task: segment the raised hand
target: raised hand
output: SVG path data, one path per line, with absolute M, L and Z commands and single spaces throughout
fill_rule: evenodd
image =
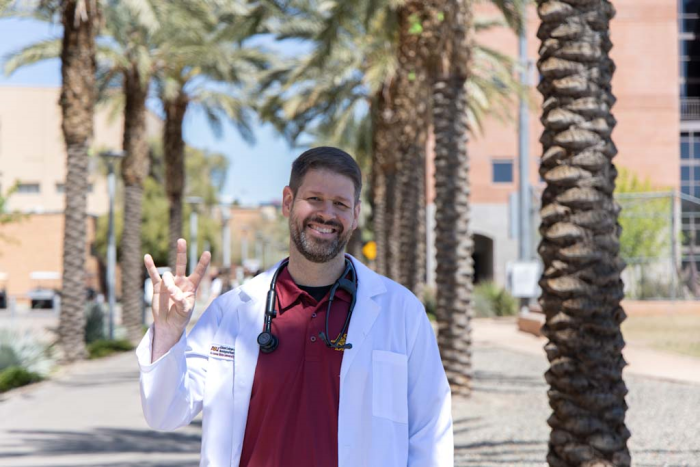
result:
M 203 277 L 211 259 L 211 255 L 207 250 L 203 253 L 194 271 L 190 276 L 186 276 L 187 258 L 187 245 L 185 239 L 179 239 L 177 243 L 177 254 L 175 274 L 167 272 L 160 277 L 152 257 L 145 254 L 144 263 L 153 284 L 152 310 L 154 325 L 154 333 L 152 357 L 153 362 L 169 351 L 171 347 L 179 341 L 191 317 L 195 303 L 196 291 Z

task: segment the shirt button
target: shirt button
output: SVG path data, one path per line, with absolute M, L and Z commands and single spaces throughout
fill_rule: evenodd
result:
M 311 342 L 315 342 L 316 341 L 316 337 L 315 336 L 311 336 L 310 338 Z
M 312 313 L 311 317 L 314 318 L 318 315 L 316 313 Z

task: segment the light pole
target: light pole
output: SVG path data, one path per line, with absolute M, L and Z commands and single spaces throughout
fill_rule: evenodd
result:
M 124 151 L 104 151 L 99 154 L 106 161 L 108 168 L 108 189 L 109 203 L 108 226 L 107 272 L 107 284 L 108 302 L 109 324 L 109 339 L 114 340 L 114 318 L 116 302 L 115 291 L 116 247 L 114 223 L 114 203 L 116 187 L 116 179 L 114 171 L 114 162 L 124 157 Z
M 231 264 L 231 237 L 230 224 L 231 214 L 230 210 L 233 200 L 230 196 L 221 196 L 219 201 L 220 205 L 222 221 L 222 268 L 230 268 Z
M 203 198 L 191 196 L 193 197 L 186 197 L 185 201 L 193 206 L 190 213 L 190 242 L 188 268 L 188 274 L 192 274 L 197 264 L 197 256 L 198 248 L 197 250 L 198 234 L 198 220 L 197 205 L 201 204 L 204 202 Z

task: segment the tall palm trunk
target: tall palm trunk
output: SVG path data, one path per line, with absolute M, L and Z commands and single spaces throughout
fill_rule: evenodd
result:
M 545 348 L 551 365 L 545 376 L 550 386 L 549 398 L 553 413 L 548 422 L 552 429 L 547 459 L 550 466 L 629 466 L 631 461 L 627 443 L 630 434 L 625 424 L 627 390 L 621 374 L 625 363 L 621 351 L 625 344 L 619 326 L 626 316 L 619 303 L 623 297 L 623 286 L 620 275 L 625 263 L 619 258 L 619 207 L 612 198 L 617 172 L 611 161 L 617 152 L 610 136 L 616 121 L 609 111 L 615 101 L 610 87 L 614 66 L 610 58 L 609 22 L 614 15 L 614 8 L 608 0 L 575 1 L 538 0 L 538 12 L 542 22 L 537 35 L 542 41 L 538 66 L 542 79 L 538 87 L 544 98 L 542 121 L 545 128 L 541 138 L 544 152 L 540 172 L 547 183 L 542 199 L 539 252 L 544 262 L 544 272 L 540 282 L 542 293 L 540 303 L 547 317 L 542 331 L 550 339 Z
M 392 276 L 390 269 L 393 260 L 390 247 L 391 235 L 391 221 L 395 212 L 394 205 L 394 198 L 398 151 L 396 134 L 397 130 L 394 120 L 395 116 L 392 106 L 392 101 L 395 90 L 395 81 L 384 85 L 378 92 L 374 99 L 373 118 L 373 141 L 371 177 L 373 208 L 373 225 L 377 247 L 376 269 L 381 274 L 398 281 L 398 277 Z
M 64 30 L 61 58 L 62 64 L 62 88 L 60 100 L 62 111 L 62 129 L 67 149 L 67 171 L 65 183 L 65 215 L 63 249 L 62 299 L 58 331 L 63 360 L 70 361 L 83 358 L 86 354 L 84 338 L 86 295 L 85 269 L 87 246 L 86 223 L 87 196 L 89 179 L 88 166 L 89 149 L 93 139 L 93 118 L 96 93 L 95 80 L 96 65 L 95 54 L 95 39 L 98 21 L 97 2 L 65 0 L 62 6 L 62 22 Z
M 426 147 L 430 117 L 430 89 L 425 59 L 426 55 L 424 38 L 417 27 L 424 15 L 424 2 L 416 0 L 408 0 L 399 11 L 399 34 L 397 88 L 395 106 L 399 135 L 399 152 L 397 188 L 395 192 L 394 202 L 395 209 L 392 223 L 390 244 L 392 259 L 390 271 L 398 277 L 399 282 L 420 296 L 425 279 L 426 243 L 425 171 Z
M 176 98 L 164 100 L 164 105 L 166 117 L 164 132 L 165 184 L 169 203 L 169 235 L 168 262 L 173 271 L 176 263 L 177 241 L 182 235 L 183 229 L 183 198 L 185 179 L 185 174 L 183 128 L 184 117 L 187 109 L 188 101 L 186 93 L 181 89 Z
M 469 227 L 469 162 L 467 150 L 468 130 L 466 83 L 468 75 L 470 52 L 469 33 L 471 26 L 471 0 L 445 0 L 437 2 L 436 12 L 443 12 L 444 18 L 440 27 L 442 46 L 436 49 L 433 66 L 433 123 L 435 136 L 436 244 L 437 271 L 436 310 L 438 325 L 438 340 L 443 364 L 453 393 L 465 396 L 469 395 L 472 375 L 471 354 L 471 332 L 473 269 L 472 254 L 473 244 Z
M 121 248 L 122 286 L 122 324 L 125 326 L 129 340 L 136 342 L 141 336 L 143 298 L 142 293 L 142 282 L 143 268 L 141 246 L 141 237 L 143 186 L 149 170 L 149 151 L 146 134 L 146 102 L 148 83 L 144 83 L 136 67 L 124 73 L 125 115 L 123 141 L 123 146 L 126 154 L 122 164 L 122 175 L 124 182 L 124 224 Z

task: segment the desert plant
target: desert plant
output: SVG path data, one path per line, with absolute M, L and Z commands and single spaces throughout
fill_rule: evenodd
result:
M 115 353 L 129 351 L 134 349 L 133 345 L 128 339 L 108 340 L 101 339 L 93 342 L 88 345 L 89 358 L 92 359 L 102 358 Z
M 8 391 L 8 390 L 34 383 L 42 380 L 44 378 L 39 374 L 31 371 L 19 366 L 10 366 L 0 372 L 0 393 Z
M 509 292 L 492 282 L 483 282 L 476 285 L 474 289 L 474 304 L 475 316 L 480 317 L 509 316 L 515 315 L 517 311 L 517 304 L 516 300 Z
M 2 329 L 0 332 L 0 371 L 4 370 L 11 367 L 20 367 L 26 369 L 27 371 L 44 375 L 48 374 L 54 363 L 51 352 L 51 348 L 47 345 L 39 341 L 29 332 L 19 332 L 8 329 Z
M 105 339 L 104 318 L 104 310 L 102 304 L 95 302 L 93 302 L 88 304 L 86 312 L 85 341 L 86 345 L 101 339 Z

